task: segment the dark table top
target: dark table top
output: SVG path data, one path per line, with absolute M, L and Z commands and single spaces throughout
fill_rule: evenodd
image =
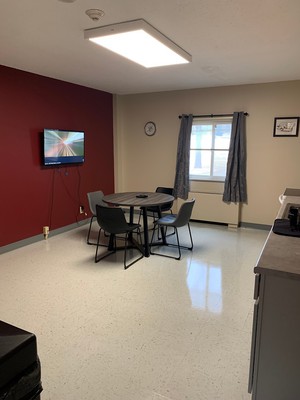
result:
M 157 206 L 174 201 L 174 196 L 162 193 L 152 192 L 124 192 L 122 193 L 118 193 L 107 195 L 103 197 L 103 201 L 109 204 L 109 203 L 115 205 L 135 207 L 135 206 L 142 207 L 146 207 Z M 138 197 L 140 196 L 147 196 L 145 197 Z

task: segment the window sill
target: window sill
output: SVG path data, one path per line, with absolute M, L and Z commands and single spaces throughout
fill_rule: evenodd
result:
M 202 177 L 190 177 L 189 179 L 190 181 L 203 182 L 201 181 L 206 182 L 215 182 L 224 183 L 225 181 L 226 180 L 221 178 L 217 178 L 207 177 L 208 178 Z

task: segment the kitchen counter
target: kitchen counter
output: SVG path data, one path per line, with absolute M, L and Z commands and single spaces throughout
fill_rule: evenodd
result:
M 276 234 L 271 230 L 256 267 L 254 268 L 254 272 L 262 274 L 266 273 L 281 274 L 287 274 L 296 279 L 300 279 L 300 237 L 295 237 L 280 235 Z M 300 206 L 300 189 L 287 189 L 284 193 L 284 200 L 276 218 L 283 218 L 286 214 L 286 209 L 291 204 Z
M 252 394 L 252 400 L 300 400 L 300 382 L 299 378 L 300 362 L 300 344 L 299 340 L 300 320 L 300 237 L 296 237 L 276 234 L 271 230 L 254 270 L 255 274 L 253 323 L 250 362 L 248 392 Z M 287 218 L 289 208 L 292 204 L 300 207 L 300 189 L 285 189 L 282 204 L 277 215 L 277 219 Z

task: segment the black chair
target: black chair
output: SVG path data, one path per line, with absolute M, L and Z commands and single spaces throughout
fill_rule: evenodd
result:
M 153 231 L 150 246 L 150 254 L 154 254 L 176 259 L 177 260 L 181 260 L 181 249 L 193 250 L 193 241 L 189 222 L 192 212 L 193 207 L 196 199 L 192 199 L 187 201 L 183 203 L 177 215 L 172 214 L 170 215 L 166 215 L 159 219 L 155 221 L 155 228 Z M 165 236 L 165 242 L 158 242 L 154 243 L 154 239 L 156 228 L 160 229 L 162 228 L 166 230 L 169 227 L 173 227 L 175 230 L 177 244 L 168 243 Z M 180 245 L 178 233 L 178 228 L 186 226 L 189 227 L 188 228 L 191 245 L 190 247 Z M 152 251 L 154 245 L 165 246 L 170 246 L 177 247 L 178 251 L 178 257 L 173 257 L 175 256 Z
M 131 223 L 127 223 L 124 213 L 122 209 L 117 207 L 107 207 L 99 205 L 96 205 L 96 213 L 97 221 L 100 227 L 98 235 L 96 251 L 95 256 L 95 261 L 96 263 L 103 259 L 111 254 L 115 253 L 117 249 L 116 244 L 116 235 L 125 234 L 124 261 L 124 269 L 126 269 L 135 263 L 143 257 L 142 245 L 141 241 L 140 228 L 140 224 Z M 109 242 L 108 250 L 102 255 L 98 258 L 98 249 L 101 244 L 100 243 L 101 232 L 102 230 L 110 235 Z M 126 263 L 127 259 L 127 253 L 129 238 L 135 248 L 136 247 L 142 255 L 137 258 L 129 264 Z M 137 233 L 140 241 L 140 244 L 135 241 L 132 237 L 133 232 Z
M 96 243 L 90 241 L 90 236 L 93 219 L 96 218 L 96 205 L 98 204 L 103 206 L 107 206 L 105 202 L 104 204 L 103 200 L 104 195 L 102 191 L 94 191 L 96 192 L 91 192 L 87 193 L 90 211 L 92 215 L 87 236 L 87 244 L 92 245 L 96 245 Z
M 160 206 L 147 207 L 147 215 L 153 217 L 153 222 L 154 222 L 158 219 L 159 215 L 159 210 L 163 213 L 169 212 L 172 213 L 173 200 L 172 202 L 166 203 Z M 156 190 L 157 193 L 161 193 L 168 194 L 173 196 L 174 192 L 174 188 L 161 187 L 157 187 Z M 142 214 L 142 210 L 140 210 L 140 213 L 138 223 L 140 223 L 141 216 Z

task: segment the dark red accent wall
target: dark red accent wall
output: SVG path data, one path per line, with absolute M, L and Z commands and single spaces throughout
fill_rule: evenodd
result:
M 52 230 L 78 222 L 87 217 L 79 213 L 79 206 L 83 205 L 88 212 L 87 191 L 102 190 L 105 194 L 113 192 L 114 186 L 113 141 L 113 105 L 112 94 L 6 67 L 0 65 L 0 215 L 0 245 L 4 246 L 42 233 L 42 227 L 47 225 Z M 85 163 L 79 166 L 57 167 L 43 167 L 41 155 L 41 133 L 44 128 L 75 130 L 83 130 L 85 134 Z

